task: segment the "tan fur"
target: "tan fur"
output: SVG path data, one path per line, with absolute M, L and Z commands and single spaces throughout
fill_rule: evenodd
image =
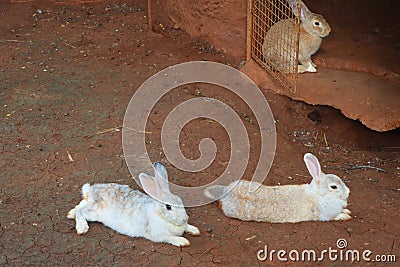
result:
M 292 218 L 289 222 L 294 222 L 301 221 L 305 219 L 318 220 L 319 216 L 319 210 L 314 210 L 312 218 L 304 217 L 310 213 L 309 211 L 315 209 L 317 204 L 314 198 L 305 191 L 305 185 L 291 185 L 267 187 L 262 185 L 255 192 L 249 192 L 248 187 L 251 182 L 242 180 L 228 195 L 221 200 L 222 204 L 222 208 L 225 214 L 230 217 L 234 217 L 243 220 L 252 220 L 259 221 L 280 222 L 285 221 L 287 217 L 286 213 L 292 214 Z M 264 208 L 268 205 L 274 207 L 274 209 Z
M 262 51 L 266 64 L 270 66 L 273 69 L 285 73 L 293 73 L 296 65 L 299 63 L 298 68 L 298 73 L 311 72 L 316 72 L 316 65 L 311 61 L 311 56 L 317 52 L 320 47 L 322 42 L 322 38 L 328 36 L 331 31 L 331 27 L 330 26 L 323 16 L 311 12 L 305 7 L 307 15 L 307 18 L 302 21 L 300 25 L 299 50 L 298 58 L 299 62 L 296 62 L 296 51 L 295 51 L 297 27 L 298 27 L 293 19 L 287 19 L 279 21 L 272 26 L 265 35 L 262 47 Z M 320 24 L 318 26 L 314 25 L 315 21 Z
M 317 158 L 310 153 L 306 153 L 303 158 L 309 172 L 313 179 L 309 184 L 290 185 L 278 186 L 267 186 L 254 182 L 242 180 L 226 185 L 210 185 L 204 192 L 205 196 L 214 200 L 218 200 L 222 205 L 222 210 L 226 216 L 247 221 L 257 221 L 277 223 L 309 221 L 349 220 L 351 212 L 346 208 L 350 190 L 339 177 L 333 174 L 326 174 L 322 172 L 320 164 Z

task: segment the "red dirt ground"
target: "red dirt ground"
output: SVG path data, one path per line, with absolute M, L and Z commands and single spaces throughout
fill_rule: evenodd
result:
M 91 223 L 89 233 L 77 237 L 73 223 L 64 216 L 80 199 L 80 188 L 83 183 L 116 182 L 139 188 L 132 180 L 123 158 L 120 129 L 126 107 L 135 91 L 147 78 L 168 66 L 192 60 L 208 60 L 229 64 L 233 62 L 201 40 L 191 38 L 179 30 L 172 30 L 165 35 L 148 32 L 146 12 L 129 1 L 103 1 L 103 4 L 90 3 L 80 6 L 33 2 L 21 3 L 1 3 L 0 32 L 0 63 L 1 148 L 0 203 L 0 265 L 7 266 L 129 266 L 240 266 L 281 265 L 280 261 L 260 262 L 256 253 L 266 245 L 271 249 L 300 250 L 311 249 L 319 252 L 330 247 L 336 249 L 336 242 L 340 237 L 347 240 L 349 249 L 362 251 L 368 249 L 375 255 L 396 255 L 398 262 L 400 255 L 399 217 L 400 199 L 400 131 L 396 130 L 385 133 L 373 132 L 357 122 L 347 119 L 336 110 L 325 106 L 311 106 L 262 90 L 275 116 L 277 132 L 277 152 L 271 171 L 265 182 L 269 185 L 305 183 L 311 181 L 301 157 L 306 152 L 311 152 L 318 156 L 325 171 L 341 176 L 350 189 L 349 207 L 353 213 L 352 220 L 344 222 L 307 222 L 295 224 L 277 224 L 246 222 L 224 217 L 216 203 L 187 210 L 192 224 L 198 226 L 202 233 L 199 237 L 188 236 L 192 246 L 183 248 L 123 236 L 97 223 Z M 195 84 L 169 92 L 155 108 L 148 128 L 150 132 L 148 149 L 152 159 L 165 161 L 173 182 L 179 184 L 194 185 L 212 180 L 222 172 L 229 155 L 229 140 L 223 128 L 206 120 L 196 120 L 186 126 L 181 137 L 182 152 L 188 157 L 198 158 L 198 141 L 205 137 L 214 137 L 218 146 L 217 160 L 202 173 L 189 175 L 174 168 L 161 155 L 160 132 L 164 118 L 177 103 L 201 95 L 217 98 L 229 104 L 242 118 L 250 136 L 257 136 L 258 125 L 249 108 L 238 98 L 222 89 L 202 84 Z M 252 151 L 245 179 L 250 176 L 257 164 L 259 139 L 251 138 Z M 351 262 L 331 261 L 327 259 L 319 265 L 346 266 Z M 371 262 L 370 265 L 390 266 L 390 263 Z M 372 168 L 356 168 L 362 165 Z M 303 266 L 307 263 L 291 263 Z

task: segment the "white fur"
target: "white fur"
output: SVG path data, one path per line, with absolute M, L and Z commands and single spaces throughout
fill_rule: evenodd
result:
M 338 176 L 331 174 L 323 174 L 317 158 L 313 155 L 308 153 L 304 155 L 304 160 L 309 171 L 313 179 L 310 184 L 277 186 L 268 186 L 260 185 L 256 191 L 252 192 L 249 191 L 251 182 L 242 180 L 235 186 L 233 183 L 227 186 L 216 185 L 208 187 L 204 192 L 206 196 L 214 200 L 219 199 L 222 205 L 222 210 L 226 216 L 246 220 L 262 221 L 275 223 L 311 221 L 347 220 L 351 218 L 351 214 L 350 210 L 346 209 L 347 201 L 350 191 Z
M 121 185 L 112 183 L 106 184 L 83 185 L 82 190 L 82 194 L 83 200 L 74 208 L 68 213 L 67 218 L 76 220 L 76 230 L 79 235 L 85 233 L 89 230 L 88 221 L 95 221 L 100 222 L 109 227 L 122 234 L 134 237 L 143 237 L 155 242 L 162 242 L 169 243 L 176 246 L 187 246 L 191 243 L 181 235 L 185 232 L 194 235 L 201 234 L 197 227 L 188 224 L 188 218 L 181 199 L 177 196 L 171 193 L 168 186 L 168 180 L 167 173 L 164 166 L 160 163 L 154 163 L 155 177 L 143 173 L 138 176 L 144 189 L 149 195 L 133 189 L 126 185 Z M 167 210 L 167 203 L 171 206 L 171 210 Z M 154 199 L 148 195 L 152 196 L 159 200 Z M 161 198 L 165 203 L 160 202 Z

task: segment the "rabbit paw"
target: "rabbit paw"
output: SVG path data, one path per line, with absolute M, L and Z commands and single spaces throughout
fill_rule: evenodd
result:
M 196 236 L 200 235 L 200 232 L 198 228 L 192 225 L 188 224 L 186 229 L 185 232 L 190 234 Z
M 69 219 L 75 219 L 76 215 L 76 208 L 72 208 L 74 209 L 71 209 L 68 213 L 66 217 Z
M 316 66 L 313 62 L 309 62 L 302 65 L 298 65 L 298 73 L 311 72 L 317 72 L 316 67 Z
M 302 65 L 298 65 L 298 73 L 302 73 L 306 72 L 306 68 Z
M 88 232 L 89 228 L 88 223 L 85 221 L 78 222 L 77 220 L 76 226 L 76 230 L 78 235 L 84 234 L 84 233 Z
M 187 240 L 187 239 L 183 237 L 172 236 L 167 240 L 165 241 L 175 246 L 183 247 L 185 246 L 189 246 L 190 244 L 189 240 Z
M 343 208 L 342 213 L 346 214 L 351 215 L 351 211 L 348 209 L 344 209 Z
M 347 209 L 345 209 L 341 212 L 343 213 L 338 214 L 334 219 L 334 220 L 341 221 L 347 220 L 351 219 L 351 216 L 347 213 L 345 212 L 351 212 Z
M 311 62 L 308 64 L 308 65 L 308 68 L 305 70 L 308 72 L 317 72 L 317 71 L 314 65 L 316 65 Z

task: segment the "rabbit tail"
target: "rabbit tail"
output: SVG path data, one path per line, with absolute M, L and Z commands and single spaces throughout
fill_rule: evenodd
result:
M 89 197 L 89 195 L 90 187 L 91 187 L 89 183 L 87 183 L 83 185 L 82 188 L 82 195 L 83 199 L 85 199 L 87 201 Z
M 217 200 L 224 196 L 226 192 L 227 186 L 215 185 L 213 186 L 207 187 L 204 192 L 205 196 L 211 199 L 216 200 Z

